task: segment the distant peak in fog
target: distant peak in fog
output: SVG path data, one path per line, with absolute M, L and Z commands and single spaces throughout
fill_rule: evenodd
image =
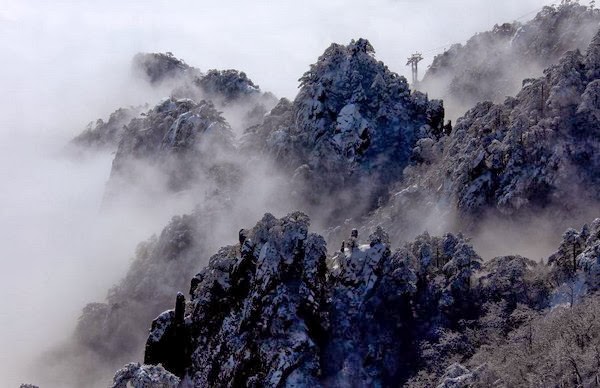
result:
M 456 118 L 478 102 L 485 101 L 502 102 L 506 97 L 515 95 L 520 89 L 523 79 L 540 76 L 545 68 L 555 63 L 569 50 L 585 50 L 596 32 L 600 22 L 600 10 L 582 5 L 576 2 L 567 1 L 557 5 L 544 7 L 532 20 L 525 23 L 515 22 L 497 25 L 490 31 L 479 33 L 468 40 L 464 45 L 458 44 L 452 46 L 442 54 L 437 54 L 419 86 L 433 96 L 444 99 L 451 118 Z

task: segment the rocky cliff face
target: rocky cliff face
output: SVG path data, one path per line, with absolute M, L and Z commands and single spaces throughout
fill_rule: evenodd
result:
M 208 267 L 195 276 L 191 284 L 191 300 L 186 303 L 182 294 L 178 295 L 176 310 L 164 313 L 155 320 L 146 346 L 145 363 L 160 363 L 181 376 L 187 372 L 195 386 L 225 386 L 229 385 L 276 386 L 289 382 L 302 386 L 316 383 L 319 372 L 319 343 L 328 323 L 323 313 L 325 301 L 326 249 L 322 237 L 308 233 L 308 218 L 299 212 L 278 220 L 268 214 L 253 229 L 240 231 L 240 245 L 222 248 L 210 261 Z
M 181 381 L 174 375 L 170 373 L 160 366 L 148 365 L 141 365 L 138 363 L 130 363 L 118 371 L 115 376 L 111 388 L 145 387 L 175 388 L 178 387 Z
M 386 185 L 402 177 L 402 171 L 410 162 L 411 151 L 418 139 L 425 136 L 435 136 L 442 131 L 444 111 L 441 101 L 429 101 L 425 95 L 411 92 L 405 78 L 393 73 L 382 63 L 375 59 L 373 47 L 363 38 L 346 45 L 332 44 L 300 80 L 300 91 L 293 102 L 282 100 L 265 119 L 263 125 L 248 129 L 245 140 L 247 147 L 266 153 L 294 177 L 299 196 L 314 203 L 323 203 L 325 198 L 331 195 L 341 199 L 340 207 L 349 206 L 352 201 L 369 203 L 385 192 Z M 337 195 L 345 190 L 352 191 L 352 195 Z
M 464 237 L 449 234 L 440 238 L 426 235 L 392 252 L 387 235 L 382 229 L 376 229 L 364 245 L 355 231 L 336 254 L 328 256 L 324 238 L 308 232 L 309 218 L 301 213 L 293 213 L 279 220 L 268 214 L 253 228 L 240 230 L 238 245 L 221 248 L 205 268 L 191 280 L 189 301 L 182 293 L 177 294 L 175 309 L 164 312 L 153 321 L 145 352 L 145 364 L 160 364 L 192 386 L 337 386 L 391 386 L 415 376 L 420 369 L 443 367 L 443 362 L 457 354 L 470 355 L 467 342 L 462 348 L 458 343 L 481 323 L 490 303 L 502 303 L 509 312 L 522 305 L 540 309 L 547 305 L 549 292 L 536 263 L 521 257 L 500 257 L 484 264 Z
M 596 32 L 600 19 L 599 10 L 568 1 L 556 6 L 547 6 L 532 20 L 525 23 L 515 22 L 495 26 L 493 30 L 475 35 L 464 45 L 454 45 L 444 53 L 436 56 L 431 66 L 426 73 L 420 88 L 445 101 L 452 118 L 456 118 L 476 103 L 484 101 L 501 102 L 508 96 L 512 96 L 520 90 L 522 79 L 539 76 L 544 68 L 556 64 L 566 51 L 585 50 Z

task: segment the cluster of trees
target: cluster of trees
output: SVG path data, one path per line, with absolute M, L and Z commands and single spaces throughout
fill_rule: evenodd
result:
M 442 351 L 432 352 L 429 345 L 421 351 L 434 355 L 410 382 L 410 386 L 429 386 L 439 383 L 444 387 L 465 386 L 483 387 L 492 385 L 509 386 L 594 386 L 598 384 L 598 374 L 600 326 L 597 321 L 600 305 L 600 300 L 596 292 L 600 283 L 596 271 L 600 256 L 598 251 L 600 220 L 596 220 L 589 226 L 585 225 L 581 231 L 567 230 L 557 251 L 549 259 L 547 264 L 539 263 L 520 257 L 499 257 L 485 263 L 481 276 L 477 276 L 479 293 L 476 299 L 480 307 L 480 314 L 476 320 L 462 322 L 465 327 L 447 333 L 432 348 L 442 347 Z

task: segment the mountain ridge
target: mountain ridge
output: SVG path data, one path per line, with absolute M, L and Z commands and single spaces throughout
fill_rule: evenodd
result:
M 213 213 L 198 209 L 188 216 L 175 217 L 159 237 L 141 246 L 126 278 L 109 295 L 107 304 L 91 304 L 84 312 L 78 328 L 79 344 L 111 360 L 123 345 L 132 354 L 141 349 L 140 329 L 156 316 L 146 343 L 144 364 L 128 364 L 115 375 L 114 387 L 147 382 L 169 386 L 346 386 L 350 384 L 388 386 L 402 382 L 410 386 L 486 386 L 497 380 L 522 386 L 531 377 L 525 369 L 522 380 L 508 375 L 502 352 L 518 346 L 512 335 L 522 334 L 529 323 L 543 328 L 542 316 L 568 316 L 553 312 L 564 298 L 595 307 L 592 292 L 598 287 L 597 220 L 580 231 L 567 230 L 555 254 L 540 263 L 519 255 L 499 256 L 486 261 L 457 229 L 477 230 L 491 213 L 515 227 L 519 214 L 526 218 L 549 209 L 557 214 L 595 211 L 596 191 L 595 129 L 599 128 L 598 84 L 600 77 L 600 32 L 592 38 L 586 54 L 570 51 L 549 66 L 542 77 L 526 79 L 519 93 L 501 103 L 479 102 L 452 126 L 446 125 L 444 103 L 409 88 L 407 81 L 375 59 L 373 46 L 363 38 L 346 45 L 332 44 L 300 80 L 300 91 L 293 101 L 282 99 L 269 110 L 257 110 L 257 119 L 241 131 L 233 130 L 218 108 L 235 102 L 237 90 L 258 96 L 258 88 L 241 72 L 224 71 L 174 87 L 172 96 L 127 124 L 127 129 L 118 135 L 119 116 L 96 126 L 111 139 L 121 136 L 112 169 L 124 178 L 115 190 L 140 178 L 132 163 L 141 160 L 162 173 L 173 191 L 189 190 L 190 183 L 210 182 L 211 194 L 199 196 L 219 205 Z M 309 216 L 299 211 L 280 218 L 267 213 L 254 227 L 238 232 L 239 244 L 218 248 L 216 230 L 224 226 L 220 219 L 236 216 L 233 203 L 259 213 L 262 207 L 237 194 L 246 176 L 253 194 L 265 185 L 293 208 L 306 210 L 316 226 L 311 234 Z M 598 14 L 566 3 L 539 14 L 532 24 L 552 23 L 570 13 L 594 20 Z M 584 359 L 579 377 L 555 359 L 565 378 L 549 377 L 544 383 L 582 384 L 594 380 L 590 359 Z M 212 140 L 200 148 L 195 142 L 217 125 L 223 151 L 236 157 L 220 161 Z M 190 98 L 203 78 L 215 86 L 218 102 Z M 282 175 L 275 185 L 249 173 L 265 158 L 269 175 Z M 491 35 L 514 37 L 518 29 L 513 25 L 499 26 Z M 165 79 L 188 73 L 190 68 L 175 62 Z M 431 221 L 444 229 L 439 238 L 423 232 Z M 129 305 L 129 316 L 113 313 L 124 303 Z M 160 306 L 170 307 L 175 299 L 175 308 L 159 315 Z M 190 278 L 190 298 L 186 301 L 183 293 Z M 580 354 L 589 357 L 591 350 L 586 347 Z M 268 197 L 269 207 L 280 205 Z M 146 295 L 134 287 L 142 284 Z M 568 16 L 565 24 L 579 19 Z

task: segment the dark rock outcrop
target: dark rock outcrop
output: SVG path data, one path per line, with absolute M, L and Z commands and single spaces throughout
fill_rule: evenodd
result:
M 351 208 L 351 203 L 375 201 L 385 190 L 386 185 L 401 178 L 403 169 L 410 163 L 412 150 L 419 137 L 439 135 L 442 131 L 444 111 L 441 101 L 430 101 L 425 94 L 411 93 L 406 79 L 392 72 L 382 62 L 375 60 L 373 48 L 367 40 L 359 39 L 346 45 L 332 44 L 300 80 L 300 91 L 293 102 L 284 99 L 265 117 L 263 125 L 247 130 L 245 141 L 247 148 L 263 152 L 272 157 L 284 170 L 293 175 L 298 196 L 315 203 L 323 203 L 325 198 L 347 191 L 346 195 L 337 195 L 339 207 Z
M 479 258 L 464 238 L 452 235 L 436 238 L 425 235 L 395 252 L 391 252 L 387 235 L 380 228 L 370 236 L 368 244 L 361 245 L 355 232 L 344 245 L 344 250 L 327 261 L 325 242 L 320 236 L 308 233 L 308 218 L 301 213 L 293 213 L 279 220 L 268 214 L 253 228 L 242 231 L 241 245 L 222 248 L 210 261 L 208 267 L 194 277 L 191 283 L 191 299 L 184 304 L 183 294 L 178 295 L 175 310 L 166 311 L 154 320 L 146 348 L 145 363 L 162 365 L 172 372 L 198 386 L 225 386 L 229 385 L 268 386 L 313 385 L 317 386 L 378 385 L 388 386 L 408 379 L 422 363 L 419 345 L 422 341 L 438 342 L 444 330 L 458 329 L 463 320 L 477 318 L 482 310 L 476 296 L 483 293 L 473 280 L 481 267 Z M 509 296 L 499 293 L 501 299 Z
M 308 231 L 309 219 L 300 212 L 278 219 L 268 214 L 253 228 L 239 230 L 239 245 L 222 247 L 205 268 L 192 278 L 189 301 L 179 292 L 175 298 L 175 309 L 165 311 L 154 320 L 146 344 L 144 366 L 132 364 L 120 376 L 135 374 L 146 376 L 152 365 L 160 365 L 190 386 L 311 386 L 345 387 L 349 385 L 386 387 L 404 383 L 414 386 L 430 386 L 436 381 L 449 387 L 458 382 L 487 380 L 488 367 L 476 366 L 446 368 L 457 359 L 468 360 L 481 347 L 498 341 L 527 321 L 522 314 L 536 314 L 549 306 L 560 287 L 553 283 L 555 269 L 563 265 L 562 255 L 570 253 L 567 238 L 548 266 L 519 256 L 498 257 L 484 263 L 463 236 L 448 234 L 442 237 L 432 237 L 426 233 L 395 251 L 391 250 L 387 233 L 377 228 L 363 245 L 356 228 L 338 252 L 328 259 L 324 239 Z M 597 261 L 598 220 L 578 234 L 587 236 L 586 246 L 579 248 L 577 276 L 587 276 L 587 285 L 598 284 L 586 263 Z M 137 284 L 133 278 L 123 284 Z M 158 368 L 159 375 L 167 373 Z
M 293 381 L 302 386 L 315 385 L 319 374 L 319 345 L 322 334 L 327 329 L 327 320 L 324 314 L 326 275 L 326 248 L 322 237 L 308 233 L 308 218 L 299 212 L 278 220 L 268 214 L 253 228 L 247 231 L 247 237 L 242 246 L 224 247 L 212 258 L 207 268 L 197 275 L 193 283 L 184 321 L 178 320 L 177 310 L 164 313 L 155 321 L 146 348 L 146 362 L 173 365 L 173 371 L 185 370 L 196 386 L 280 386 Z M 175 346 L 182 332 L 187 336 L 184 347 Z M 183 364 L 173 362 L 179 359 Z
M 150 365 L 141 365 L 138 363 L 130 363 L 125 366 L 115 374 L 111 388 L 126 388 L 130 387 L 143 388 L 175 388 L 179 387 L 180 379 L 170 373 L 160 366 Z

